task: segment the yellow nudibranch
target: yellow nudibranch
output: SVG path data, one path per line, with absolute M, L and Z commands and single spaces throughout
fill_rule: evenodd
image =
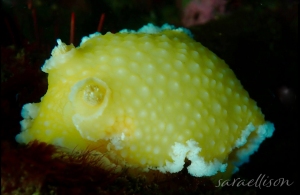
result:
M 255 101 L 251 99 L 227 64 L 204 46 L 193 40 L 190 31 L 184 28 L 179 28 L 166 24 L 160 28 L 149 23 L 137 31 L 129 30 L 123 30 L 116 34 L 108 33 L 104 35 L 96 33 L 82 39 L 80 46 L 67 45 L 58 40 L 58 45 L 53 49 L 51 58 L 46 61 L 41 69 L 48 74 L 48 90 L 39 103 L 29 103 L 24 105 L 22 110 L 21 133 L 16 136 L 16 141 L 20 143 L 27 143 L 36 139 L 47 143 L 78 150 L 84 150 L 88 147 L 96 149 L 99 153 L 104 154 L 108 163 L 124 167 L 140 168 L 145 171 L 150 169 L 173 173 L 181 171 L 187 159 L 191 164 L 186 168 L 191 175 L 198 177 L 215 175 L 220 172 L 226 172 L 230 174 L 237 170 L 239 166 L 249 160 L 249 156 L 256 151 L 265 138 L 271 137 L 274 131 L 274 125 L 264 120 L 264 116 Z

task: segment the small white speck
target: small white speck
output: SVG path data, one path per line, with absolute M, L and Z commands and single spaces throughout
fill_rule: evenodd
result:
M 149 151 L 147 152 L 151 151 L 151 146 L 147 146 L 146 149 L 146 151 Z
M 235 111 L 235 112 L 240 113 L 241 111 L 241 107 L 238 105 L 237 105 L 234 107 Z
M 127 154 L 126 150 L 122 150 L 121 155 L 122 157 L 126 157 L 127 155 Z
M 240 94 L 236 93 L 235 96 L 236 99 L 239 99 L 240 98 Z
M 206 64 L 207 64 L 207 66 L 211 68 L 212 66 L 213 68 L 213 64 L 214 65 L 212 61 L 209 60 Z
M 221 146 L 219 150 L 220 150 L 221 154 L 222 153 L 225 151 L 225 147 Z
M 192 80 L 192 81 L 195 86 L 199 86 L 200 84 L 200 79 L 196 77 L 195 76 Z
M 142 165 L 146 164 L 146 158 L 145 160 L 144 158 L 140 160 L 140 162 Z
M 215 118 L 211 117 L 210 116 L 208 121 L 210 125 L 214 125 L 215 123 Z
M 179 70 L 183 68 L 183 63 L 181 61 L 177 60 L 176 60 L 174 64 L 175 67 L 177 67 L 175 68 Z
M 196 121 L 197 120 L 201 119 L 201 114 L 200 113 L 196 113 L 195 116 Z
M 168 124 L 166 128 L 166 131 L 169 133 L 173 131 L 174 127 L 172 124 Z
M 126 71 L 124 69 L 120 68 L 118 68 L 116 72 L 118 76 L 122 76 L 126 75 Z
M 88 74 L 88 71 L 83 71 L 82 74 L 84 76 Z
M 157 83 L 164 83 L 165 81 L 165 76 L 164 76 L 161 74 L 160 74 L 156 76 L 156 79 Z
M 162 97 L 164 95 L 164 91 L 162 89 L 158 89 L 156 92 L 156 93 L 158 97 Z
M 213 110 L 215 113 L 219 113 L 221 110 L 221 105 L 217 103 L 214 103 L 213 106 Z
M 141 103 L 140 99 L 135 99 L 134 102 L 135 107 L 136 106 L 140 106 L 141 104 Z
M 191 104 L 188 102 L 184 102 L 184 106 L 183 104 L 185 110 L 189 110 L 191 108 Z
M 69 69 L 66 71 L 67 76 L 68 75 L 73 75 L 74 73 L 74 71 Z
M 205 72 L 205 74 L 210 75 L 212 74 L 212 70 L 210 69 L 206 69 Z
M 204 99 L 208 99 L 209 97 L 209 96 L 208 92 L 204 91 L 203 92 L 202 90 L 201 95 Z
M 217 73 L 217 77 L 221 79 L 222 79 L 224 75 L 221 73 Z
M 154 141 L 158 141 L 160 139 L 160 135 L 158 134 L 156 134 L 153 138 Z
M 164 71 L 169 72 L 171 69 L 171 65 L 169 64 L 164 64 L 163 67 L 162 67 Z
M 135 83 L 139 81 L 137 80 L 139 80 L 137 76 L 133 75 L 132 74 L 129 78 L 130 82 L 135 84 Z
M 145 96 L 149 96 L 150 92 L 149 88 L 145 86 L 143 86 L 140 90 L 141 95 Z
M 184 74 L 183 77 L 183 81 L 184 81 L 188 82 L 191 78 L 189 74 Z
M 196 57 L 200 55 L 199 54 L 197 51 L 193 51 L 191 52 L 192 56 Z
M 233 86 L 235 82 L 232 80 L 230 80 L 229 83 L 230 86 Z
M 144 118 L 147 116 L 147 111 L 145 110 L 141 110 L 139 113 L 139 117 Z
M 219 82 L 216 87 L 217 89 L 221 91 L 223 88 L 223 84 L 220 82 Z
M 165 124 L 162 122 L 161 121 L 158 125 L 158 128 L 161 130 L 165 128 Z
M 223 96 L 222 95 L 221 99 L 223 103 L 227 103 L 228 99 L 227 101 L 227 97 Z
M 189 66 L 189 70 L 193 72 L 195 72 L 199 71 L 200 67 L 199 69 L 199 65 L 200 64 L 194 63 L 187 65 Z
M 131 151 L 134 151 L 138 148 L 134 145 L 131 145 L 130 148 Z
M 202 133 L 198 133 L 198 137 L 201 138 L 203 138 L 203 134 Z
M 48 129 L 45 131 L 46 135 L 48 135 L 52 134 L 52 130 Z
M 249 100 L 249 98 L 248 97 L 244 97 L 243 100 L 244 102 L 248 102 Z
M 227 88 L 226 91 L 226 92 L 229 96 L 232 92 L 232 89 L 231 88 Z
M 181 134 L 179 137 L 178 135 L 178 140 L 179 142 L 183 141 L 183 136 Z
M 216 84 L 216 80 L 212 79 L 210 83 L 210 87 L 213 88 L 214 88 Z
M 155 147 L 153 151 L 155 153 L 153 154 L 158 154 L 160 151 L 159 147 Z
M 189 123 L 190 128 L 191 127 L 195 127 L 196 125 L 195 121 L 191 120 Z
M 162 143 L 166 143 L 168 141 L 168 137 L 163 137 L 162 139 Z

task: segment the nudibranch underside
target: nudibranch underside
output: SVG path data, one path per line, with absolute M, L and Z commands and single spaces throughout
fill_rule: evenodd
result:
M 145 170 L 151 169 L 173 173 L 178 172 L 183 169 L 186 159 L 190 161 L 187 172 L 196 177 L 211 176 L 224 171 L 232 173 L 242 164 L 248 161 L 250 155 L 254 153 L 265 138 L 273 136 L 274 125 L 270 122 L 264 120 L 264 116 L 255 101 L 251 99 L 227 64 L 212 52 L 199 43 L 193 40 L 190 31 L 184 28 L 179 28 L 166 24 L 160 28 L 149 23 L 137 31 L 123 30 L 116 34 L 108 33 L 104 35 L 96 33 L 82 39 L 80 46 L 66 45 L 58 39 L 58 45 L 53 49 L 51 58 L 46 61 L 41 69 L 48 74 L 48 90 L 39 103 L 29 103 L 24 105 L 22 110 L 21 133 L 16 136 L 17 143 L 27 143 L 35 139 L 48 143 L 72 149 L 83 150 L 89 147 L 93 147 L 106 156 L 109 163 L 129 167 L 136 167 Z

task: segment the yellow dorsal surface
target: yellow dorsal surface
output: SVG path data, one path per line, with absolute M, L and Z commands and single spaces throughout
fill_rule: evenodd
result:
M 224 171 L 230 167 L 230 175 L 239 166 L 248 160 L 249 156 L 257 150 L 261 142 L 266 138 L 272 136 L 274 129 L 273 124 L 264 120 L 264 116 L 261 111 L 243 88 L 240 82 L 226 63 L 205 47 L 191 38 L 191 34 L 187 29 L 164 25 L 160 28 L 149 23 L 138 31 L 123 30 L 116 34 L 108 33 L 104 35 L 97 33 L 83 38 L 79 47 L 65 44 L 58 39 L 58 45 L 53 49 L 51 58 L 47 60 L 41 69 L 48 74 L 48 91 L 41 99 L 40 103 L 27 104 L 23 106 L 22 115 L 24 119 L 21 123 L 22 131 L 15 138 L 20 143 L 27 143 L 35 139 L 72 149 L 83 150 L 92 146 L 101 153 L 105 153 L 110 163 L 118 163 L 128 167 L 138 167 L 145 170 L 150 169 L 174 173 L 183 169 L 186 158 L 191 162 L 187 169 L 192 176 L 211 176 Z

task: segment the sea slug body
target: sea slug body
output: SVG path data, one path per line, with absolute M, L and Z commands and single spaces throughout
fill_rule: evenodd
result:
M 187 158 L 191 163 L 188 167 L 188 172 L 192 175 L 197 177 L 214 175 L 220 172 L 226 172 L 230 174 L 241 165 L 249 160 L 249 156 L 256 151 L 265 138 L 273 136 L 274 125 L 265 120 L 255 101 L 251 99 L 227 64 L 204 46 L 193 40 L 189 30 L 165 24 L 162 28 L 149 24 L 137 31 L 123 30 L 116 34 L 108 33 L 104 35 L 97 33 L 83 38 L 80 46 L 66 45 L 58 39 L 58 45 L 53 49 L 51 58 L 46 61 L 41 69 L 48 74 L 48 91 L 41 99 L 41 103 L 29 103 L 24 105 L 22 110 L 21 133 L 16 136 L 17 143 L 27 143 L 35 139 L 52 144 L 72 149 L 83 150 L 89 147 L 94 147 L 101 153 L 105 153 L 109 163 L 130 167 L 139 167 L 145 170 L 151 169 L 173 173 L 182 171 Z

